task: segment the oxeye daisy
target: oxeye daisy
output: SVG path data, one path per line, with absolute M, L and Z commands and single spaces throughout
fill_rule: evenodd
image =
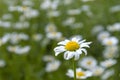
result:
M 76 78 L 79 79 L 85 79 L 92 76 L 92 72 L 90 71 L 84 71 L 80 68 L 77 68 L 76 71 Z M 74 73 L 72 69 L 69 69 L 67 73 L 65 74 L 71 78 L 75 77 L 74 76 Z
M 87 47 L 89 48 L 89 44 L 90 46 L 91 42 L 84 42 L 87 40 L 82 40 L 79 38 L 73 37 L 75 38 L 73 38 L 70 40 L 66 40 L 59 42 L 57 47 L 54 48 L 55 54 L 55 56 L 59 55 L 59 54 L 64 52 L 64 59 L 68 60 L 74 57 L 74 60 L 78 60 L 80 55 L 83 53 L 87 54 L 87 50 L 84 48 Z

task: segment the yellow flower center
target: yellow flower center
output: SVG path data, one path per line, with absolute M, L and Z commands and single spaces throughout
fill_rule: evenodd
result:
M 85 76 L 85 73 L 81 71 L 82 72 L 76 72 L 76 76 L 81 77 L 81 76 Z
M 112 45 L 112 41 L 108 41 L 107 43 L 108 45 Z
M 68 42 L 65 46 L 65 49 L 69 51 L 74 51 L 80 48 L 80 46 L 77 42 L 73 41 Z
M 22 10 L 26 10 L 28 8 L 26 6 L 22 6 Z
M 93 63 L 90 61 L 88 61 L 87 64 L 90 65 Z

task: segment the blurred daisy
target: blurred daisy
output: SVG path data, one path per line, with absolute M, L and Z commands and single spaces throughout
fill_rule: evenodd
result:
M 32 37 L 35 41 L 40 41 L 42 39 L 43 35 L 41 34 L 33 34 Z
M 7 63 L 3 60 L 0 60 L 0 67 L 4 67 L 6 64 Z
M 116 23 L 112 25 L 110 25 L 107 27 L 108 31 L 114 32 L 115 31 L 120 31 L 120 23 Z
M 24 54 L 29 52 L 31 47 L 30 46 L 26 46 L 22 47 L 18 45 L 16 46 L 8 46 L 7 49 L 8 51 L 18 54 Z
M 69 26 L 75 23 L 75 17 L 71 17 L 67 18 L 67 19 L 63 21 L 63 25 L 65 26 Z
M 55 60 L 53 56 L 49 55 L 45 55 L 44 57 L 43 55 L 43 61 L 47 62 L 54 61 Z
M 90 46 L 91 42 L 84 42 L 87 40 L 82 40 L 81 42 L 79 38 L 74 38 L 76 37 L 72 38 L 71 40 L 65 40 L 58 43 L 59 47 L 58 45 L 55 49 L 54 47 L 55 55 L 56 56 L 60 54 L 60 53 L 64 52 L 64 59 L 68 60 L 74 57 L 74 60 L 78 60 L 80 55 L 84 52 L 86 54 L 87 54 L 87 50 L 84 48 L 87 47 L 89 48 L 89 44 Z
M 103 52 L 104 59 L 105 58 L 113 58 L 118 56 L 118 48 L 119 50 L 118 46 L 108 46 L 108 48 L 107 46 Z
M 48 63 L 47 64 L 46 69 L 45 67 L 46 72 L 49 72 L 56 71 L 59 67 L 61 63 L 60 61 L 56 60 L 53 61 Z
M 90 71 L 84 71 L 80 68 L 77 68 L 76 71 L 76 78 L 79 79 L 86 79 L 87 77 L 91 77 L 92 76 L 92 72 Z M 71 78 L 75 77 L 74 76 L 74 73 L 72 69 L 69 69 L 67 73 L 65 74 Z
M 101 61 L 101 66 L 105 67 L 106 68 L 110 67 L 116 64 L 118 62 L 114 59 L 109 59 L 107 60 L 106 60 L 102 62 Z
M 109 70 L 105 71 L 105 72 L 101 77 L 102 80 L 108 80 L 108 78 L 110 78 L 113 74 L 114 76 L 115 71 L 111 69 L 112 70 Z
M 103 31 L 98 34 L 98 39 L 99 41 L 103 41 L 104 39 L 109 37 L 110 35 L 110 33 L 106 31 Z
M 109 38 L 105 38 L 102 42 L 103 45 L 109 46 L 113 46 L 118 44 L 118 39 L 115 37 L 107 37 Z
M 47 33 L 50 32 L 56 32 L 57 30 L 55 24 L 51 23 L 50 23 L 46 26 L 45 30 Z
M 79 60 L 79 64 L 78 62 L 79 66 L 82 66 L 83 68 L 90 69 L 94 68 L 97 64 L 97 61 L 92 57 L 87 57 L 83 58 L 80 62 Z
M 77 15 L 81 14 L 81 10 L 79 9 L 70 9 L 72 10 L 68 10 L 67 13 L 69 15 Z
M 60 11 L 54 10 L 52 11 L 50 11 L 47 13 L 48 17 L 58 17 L 60 15 Z
M 96 0 L 80 0 L 83 2 L 95 1 Z
M 50 32 L 46 34 L 47 38 L 51 39 L 55 39 L 58 40 L 62 37 L 62 33 L 60 32 Z
M 113 13 L 120 12 L 120 5 L 114 5 L 116 6 L 112 6 L 110 9 L 110 12 Z
M 95 25 L 97 26 L 93 27 L 92 32 L 93 35 L 95 35 L 100 32 L 104 30 L 104 27 L 101 25 Z
M 1 46 L 9 41 L 10 37 L 10 34 L 6 33 L 8 34 L 6 34 L 1 38 L 0 39 L 0 46 Z
M 95 67 L 91 70 L 94 76 L 101 76 L 105 70 L 106 69 L 100 66 L 97 66 Z

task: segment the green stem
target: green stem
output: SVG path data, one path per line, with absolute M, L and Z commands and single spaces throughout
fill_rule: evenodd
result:
M 73 58 L 73 63 L 74 75 L 74 80 L 76 80 L 76 62 Z

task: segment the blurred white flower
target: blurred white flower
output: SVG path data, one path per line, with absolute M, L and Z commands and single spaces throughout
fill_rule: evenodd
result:
M 7 49 L 8 51 L 18 54 L 24 54 L 29 52 L 30 48 L 30 46 L 23 46 L 25 47 L 17 46 L 8 46 Z
M 118 53 L 118 48 L 119 50 L 118 46 L 108 46 L 108 48 L 107 46 L 103 52 L 103 54 L 104 58 L 110 59 L 108 58 L 114 58 L 119 56 Z
M 80 68 L 77 68 L 76 71 L 76 78 L 79 79 L 85 79 L 92 76 L 92 72 L 90 71 L 84 71 Z M 72 69 L 68 69 L 68 72 L 65 74 L 71 78 L 74 78 L 74 71 Z
M 101 77 L 102 80 L 108 80 L 108 78 L 110 78 L 113 74 L 114 76 L 115 71 L 113 70 L 109 70 L 105 71 L 105 72 Z
M 63 4 L 64 3 L 66 5 L 70 5 L 73 1 L 74 0 L 64 0 Z
M 110 33 L 106 31 L 103 31 L 99 33 L 97 37 L 99 41 L 103 41 L 104 39 L 109 37 L 110 35 Z
M 77 15 L 81 14 L 81 10 L 79 9 L 70 9 L 72 10 L 68 10 L 67 13 L 69 15 Z
M 29 38 L 29 36 L 28 35 L 23 33 L 18 33 L 14 32 L 10 34 L 10 41 L 12 44 L 16 44 L 17 43 L 21 40 L 28 40 Z
M 106 68 L 110 67 L 116 64 L 118 62 L 114 59 L 108 59 L 106 60 L 102 62 L 101 61 L 101 66 L 105 67 Z
M 112 32 L 119 31 L 120 31 L 120 23 L 116 23 L 112 25 L 109 25 L 107 28 L 107 30 Z
M 74 37 L 79 39 L 82 40 L 84 38 L 80 35 L 73 35 L 70 39 L 74 38 Z
M 49 62 L 47 63 L 46 68 L 45 67 L 46 72 L 51 72 L 56 71 L 59 67 L 61 63 L 61 62 L 57 60 L 53 60 L 55 61 Z
M 44 57 L 43 55 L 43 61 L 47 62 L 51 62 L 55 60 L 53 56 L 49 55 L 45 55 Z
M 111 13 L 120 12 L 120 5 L 118 5 L 111 7 L 110 10 Z
M 56 32 L 57 30 L 55 24 L 51 23 L 50 23 L 46 26 L 45 30 L 47 33 L 52 32 Z
M 60 14 L 60 12 L 56 10 L 52 10 L 54 11 L 50 11 L 47 13 L 48 17 L 58 17 Z
M 33 34 L 32 37 L 35 41 L 40 41 L 42 38 L 43 37 L 42 34 Z
M 8 34 L 6 34 L 1 38 L 0 39 L 0 46 L 1 46 L 9 41 L 10 37 L 10 34 L 6 33 Z
M 74 23 L 70 25 L 69 25 L 71 29 L 73 29 L 82 28 L 84 24 L 80 22 L 81 23 Z
M 4 14 L 2 17 L 3 20 L 8 20 L 12 19 L 13 15 L 12 17 L 12 14 L 11 14 L 7 13 L 9 14 Z
M 90 11 L 90 6 L 88 5 L 83 5 L 81 8 L 81 10 L 85 12 L 87 16 L 91 17 L 92 15 L 93 17 L 93 13 Z
M 23 2 L 22 0 L 22 5 L 31 6 L 35 5 L 33 4 L 35 3 L 30 0 L 24 0 Z
M 85 57 L 81 60 L 80 60 L 78 64 L 80 65 L 78 66 L 81 66 L 86 69 L 91 69 L 95 67 L 96 67 L 97 63 L 96 59 L 95 59 L 92 57 Z
M 59 0 L 52 0 L 54 1 L 48 0 L 44 0 L 40 6 L 40 8 L 44 10 L 49 9 L 53 9 L 53 10 L 57 9 L 57 8 L 59 4 Z
M 63 22 L 64 27 L 65 26 L 69 26 L 73 24 L 74 24 L 75 20 L 75 17 L 70 17 L 68 18 L 64 21 Z
M 62 33 L 60 32 L 48 32 L 50 33 L 46 33 L 47 38 L 50 39 L 54 39 L 58 40 L 62 38 Z
M 97 66 L 92 69 L 91 70 L 94 76 L 101 76 L 104 72 L 105 70 L 106 69 L 100 66 Z
M 92 34 L 95 35 L 98 33 L 103 31 L 104 29 L 104 27 L 100 25 L 95 25 L 97 26 L 94 26 L 92 30 Z
M 9 28 L 11 27 L 11 22 L 7 21 L 1 21 L 0 19 L 0 27 Z
M 108 46 L 114 46 L 118 44 L 118 39 L 115 37 L 107 37 L 109 38 L 105 38 L 102 42 L 103 45 Z
M 27 18 L 30 19 L 28 18 L 33 18 L 38 16 L 40 14 L 38 10 L 32 9 L 28 9 L 26 10 L 25 10 L 23 15 Z
M 80 0 L 83 2 L 95 1 L 96 0 Z
M 72 38 L 71 40 L 67 40 L 67 39 L 58 43 L 59 46 L 54 48 L 55 54 L 55 56 L 59 55 L 59 54 L 64 52 L 64 59 L 68 60 L 74 57 L 74 60 L 78 60 L 80 55 L 83 53 L 87 54 L 87 50 L 84 48 L 87 47 L 89 48 L 89 44 L 90 46 L 91 42 L 84 42 L 87 40 L 81 40 L 81 42 L 79 38 L 74 38 L 76 37 Z
M 23 22 L 17 22 L 13 24 L 13 28 L 18 29 L 24 29 L 28 28 L 30 24 L 28 23 L 30 22 L 25 21 Z
M 7 63 L 3 60 L 0 60 L 0 67 L 4 67 L 6 64 Z

